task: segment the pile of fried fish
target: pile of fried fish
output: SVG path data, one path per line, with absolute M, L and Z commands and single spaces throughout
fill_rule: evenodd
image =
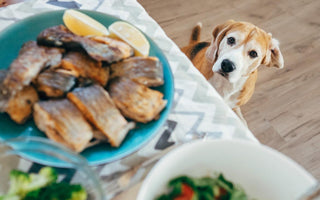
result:
M 46 134 L 48 138 L 64 145 L 77 152 L 81 152 L 87 147 L 102 141 L 107 141 L 112 147 L 118 147 L 124 139 L 129 131 L 135 127 L 135 122 L 147 123 L 158 118 L 160 113 L 166 105 L 167 101 L 163 99 L 163 93 L 150 88 L 164 84 L 162 63 L 155 57 L 134 57 L 134 49 L 124 42 L 104 36 L 81 37 L 72 33 L 63 25 L 47 28 L 39 34 L 36 41 L 29 41 L 22 46 L 18 56 L 11 64 L 8 70 L 0 70 L 0 112 L 6 112 L 17 124 L 23 124 L 32 115 L 37 127 Z

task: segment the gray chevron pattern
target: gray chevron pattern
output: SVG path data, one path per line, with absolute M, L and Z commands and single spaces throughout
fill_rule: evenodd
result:
M 171 133 L 171 138 L 167 138 L 168 131 L 166 129 L 158 134 L 156 138 L 145 147 L 133 155 L 138 157 L 142 156 L 149 157 L 153 156 L 158 153 L 159 148 L 155 148 L 157 144 L 161 143 L 160 139 L 164 139 L 169 140 L 162 143 L 174 142 L 179 143 L 185 138 L 193 134 L 197 137 L 220 138 L 231 138 L 254 139 L 249 130 L 242 125 L 242 123 L 231 110 L 227 108 L 220 96 L 215 91 L 206 81 L 187 59 L 177 46 L 168 38 L 160 27 L 145 11 L 137 2 L 130 0 L 113 0 L 109 1 L 105 1 L 95 10 L 110 14 L 134 24 L 156 42 L 165 54 L 169 62 L 174 76 L 175 84 L 175 96 L 172 111 L 167 120 L 176 122 L 176 126 Z M 113 164 L 104 166 L 113 168 L 116 164 L 119 168 L 119 162 L 127 166 L 131 162 L 126 162 L 126 158 Z M 87 8 L 86 3 L 83 8 Z

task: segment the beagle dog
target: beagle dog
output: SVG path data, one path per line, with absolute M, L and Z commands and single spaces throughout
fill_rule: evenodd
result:
M 257 80 L 257 70 L 260 65 L 270 67 L 283 68 L 284 64 L 283 57 L 279 48 L 279 42 L 272 37 L 271 33 L 267 33 L 263 30 L 252 24 L 247 22 L 241 22 L 230 20 L 215 27 L 212 33 L 213 38 L 211 42 L 199 42 L 201 29 L 201 24 L 199 24 L 193 29 L 189 45 L 181 49 L 204 76 L 223 98 L 227 104 L 231 107 L 244 123 L 247 124 L 241 113 L 240 107 L 249 101 L 254 92 L 255 84 Z

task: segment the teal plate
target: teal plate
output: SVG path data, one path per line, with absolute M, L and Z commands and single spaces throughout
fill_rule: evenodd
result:
M 155 89 L 163 93 L 165 98 L 168 102 L 166 108 L 162 111 L 158 120 L 143 124 L 138 123 L 136 128 L 130 131 L 120 147 L 114 148 L 107 144 L 100 144 L 87 149 L 80 154 L 86 158 L 90 165 L 97 165 L 111 162 L 120 159 L 133 153 L 148 143 L 154 137 L 166 120 L 171 108 L 174 94 L 174 86 L 172 73 L 168 62 L 165 56 L 158 46 L 148 37 L 146 36 L 150 44 L 150 51 L 149 55 L 158 57 L 163 64 L 164 80 L 164 85 L 156 88 Z M 57 11 L 47 12 L 30 17 L 15 23 L 4 30 L 0 34 L 0 69 L 4 69 L 9 67 L 12 61 L 16 58 L 21 47 L 26 42 L 32 40 L 36 40 L 37 35 L 43 30 L 52 26 L 63 24 L 62 18 L 64 11 Z M 12 121 L 7 114 L 0 114 L 0 138 L 4 140 L 14 138 L 21 136 L 29 136 L 46 137 L 44 133 L 39 130 L 35 125 L 33 120 L 31 119 L 23 125 L 19 125 Z M 25 153 L 22 155 L 33 161 L 46 165 L 61 167 L 64 167 L 66 163 L 41 155 L 33 153 Z M 82 10 L 81 11 L 95 19 L 107 27 L 115 21 L 121 21 L 119 19 L 109 15 L 93 11 Z

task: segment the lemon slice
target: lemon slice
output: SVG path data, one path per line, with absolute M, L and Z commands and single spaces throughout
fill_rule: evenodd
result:
M 144 35 L 136 28 L 126 22 L 118 21 L 119 22 L 115 22 L 108 27 L 110 34 L 109 36 L 118 38 L 124 41 L 133 47 L 135 51 L 135 55 L 138 56 L 148 56 L 149 54 L 150 45 L 148 41 Z
M 97 36 L 108 35 L 109 33 L 106 27 L 94 19 L 85 14 L 75 10 L 70 9 L 65 11 L 63 17 L 63 21 L 67 28 L 72 32 L 77 35 L 84 36 L 93 35 Z

